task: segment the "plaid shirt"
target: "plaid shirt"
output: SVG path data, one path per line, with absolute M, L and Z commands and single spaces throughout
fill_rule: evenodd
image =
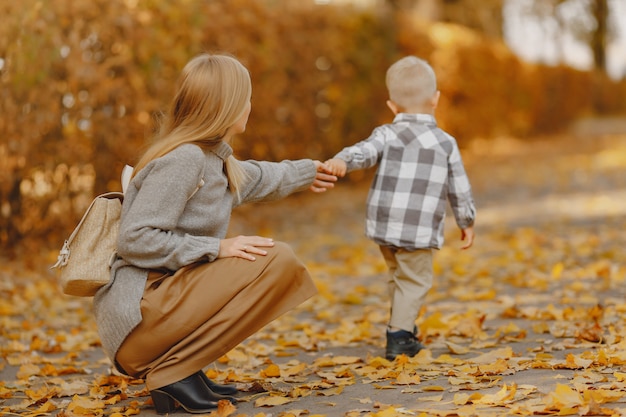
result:
M 380 245 L 392 246 L 411 250 L 427 248 L 441 248 L 444 240 L 444 220 L 446 212 L 446 200 L 449 200 L 457 224 L 461 229 L 474 225 L 475 209 L 471 189 L 455 139 L 437 127 L 435 119 L 431 114 L 397 114 L 393 122 L 377 127 L 367 139 L 342 150 L 335 157 L 346 161 L 348 171 L 367 168 L 379 164 L 367 201 L 366 235 Z

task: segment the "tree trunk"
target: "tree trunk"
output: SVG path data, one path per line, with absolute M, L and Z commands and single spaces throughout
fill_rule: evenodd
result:
M 595 68 L 600 71 L 606 72 L 606 53 L 608 30 L 608 19 L 609 15 L 608 4 L 608 0 L 592 0 L 591 7 L 592 14 L 596 22 L 596 29 L 591 33 L 590 45 L 593 55 Z

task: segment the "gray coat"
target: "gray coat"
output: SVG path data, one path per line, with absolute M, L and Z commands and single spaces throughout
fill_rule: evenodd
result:
M 193 144 L 182 145 L 162 157 L 152 161 L 132 179 L 124 198 L 118 243 L 118 258 L 113 265 L 110 283 L 98 291 L 94 298 L 95 316 L 104 351 L 114 364 L 115 355 L 125 338 L 142 320 L 140 305 L 148 273 L 154 269 L 177 270 L 186 265 L 200 261 L 214 261 L 218 256 L 220 240 L 226 237 L 232 209 L 242 203 L 280 199 L 294 192 L 306 189 L 314 180 L 317 171 L 313 161 L 308 159 L 276 163 L 252 161 L 241 161 L 242 165 L 249 178 L 242 188 L 239 199 L 229 191 L 227 178 L 224 172 L 226 158 L 232 154 L 231 146 L 222 142 L 212 150 L 204 150 Z

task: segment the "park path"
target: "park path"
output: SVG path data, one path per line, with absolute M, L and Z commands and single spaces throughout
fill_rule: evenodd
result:
M 302 193 L 282 201 L 243 207 L 234 213 L 231 233 L 268 235 L 289 242 L 314 275 L 320 294 L 250 338 L 209 370 L 219 379 L 229 376 L 245 391 L 234 415 L 256 416 L 319 415 L 335 416 L 450 415 L 494 415 L 549 414 L 569 407 L 578 413 L 594 411 L 598 398 L 592 404 L 583 394 L 588 387 L 604 393 L 609 385 L 617 398 L 601 405 L 617 415 L 626 415 L 626 403 L 620 399 L 625 392 L 621 340 L 626 338 L 623 319 L 626 273 L 626 127 L 621 119 L 582 122 L 567 134 L 524 140 L 505 138 L 473 142 L 462 151 L 478 205 L 477 240 L 471 251 L 458 251 L 458 232 L 449 220 L 445 247 L 435 255 L 437 279 L 418 323 L 428 350 L 406 365 L 388 365 L 385 375 L 376 364 L 383 352 L 387 302 L 385 296 L 385 267 L 376 247 L 362 235 L 368 172 L 363 182 L 340 182 L 334 190 L 322 195 Z M 74 386 L 102 386 L 100 376 L 109 374 L 111 369 L 99 350 L 87 300 L 64 297 L 45 303 L 37 299 L 38 285 L 26 286 L 4 271 L 1 276 L 0 309 L 4 329 L 0 336 L 4 361 L 0 367 L 0 410 L 23 401 L 25 391 L 61 383 L 43 372 L 45 363 L 68 369 L 67 351 L 73 351 L 71 362 L 85 374 L 68 372 L 63 378 Z M 155 415 L 141 384 L 129 386 L 130 398 L 104 408 L 109 415 L 117 405 L 141 410 L 141 415 Z M 27 381 L 16 382 L 16 376 L 33 355 L 45 358 Z M 55 332 L 61 350 L 28 352 L 40 338 L 40 345 Z M 71 405 L 71 396 L 53 400 L 66 415 L 81 415 Z M 557 400 L 575 389 L 583 400 L 564 405 Z M 17 395 L 2 400 L 3 386 Z M 38 274 L 23 274 L 26 280 L 37 279 Z M 280 369 L 280 377 L 271 377 L 274 369 Z M 470 400 L 462 396 L 481 395 Z M 600 351 L 606 360 L 597 359 Z
M 620 119 L 582 122 L 566 134 L 527 140 L 504 138 L 476 142 L 462 151 L 478 204 L 477 245 L 467 252 L 458 252 L 458 234 L 452 221 L 447 222 L 447 246 L 437 254 L 438 281 L 430 295 L 422 325 L 428 326 L 428 315 L 449 319 L 457 327 L 443 337 L 433 330 L 428 346 L 434 358 L 453 352 L 448 344 L 463 346 L 454 357 L 460 361 L 483 353 L 492 362 L 499 361 L 498 350 L 509 363 L 504 372 L 479 376 L 474 388 L 482 393 L 496 393 L 505 384 L 536 390 L 522 406 L 528 412 L 560 383 L 571 382 L 590 369 L 571 369 L 566 362 L 568 355 L 581 355 L 598 348 L 597 342 L 578 338 L 594 326 L 582 319 L 563 319 L 564 312 L 571 310 L 584 317 L 596 304 L 619 310 L 623 304 L 626 257 L 626 155 L 626 122 Z M 358 184 L 340 183 L 336 189 L 322 196 L 307 194 L 268 205 L 246 207 L 233 218 L 233 232 L 268 234 L 291 243 L 309 266 L 322 289 L 320 301 L 310 303 L 266 331 L 258 340 L 298 327 L 326 335 L 315 342 L 292 336 L 306 352 L 296 355 L 297 360 L 312 365 L 323 356 L 371 358 L 382 354 L 386 303 L 384 295 L 384 268 L 375 245 L 363 238 L 364 205 L 368 180 Z M 394 404 L 400 409 L 454 414 L 462 407 L 452 402 L 460 387 L 450 385 L 448 373 L 424 365 L 421 384 L 414 388 L 381 384 L 362 376 L 354 385 L 346 385 L 338 396 L 312 395 L 266 410 L 252 407 L 252 402 L 239 405 L 239 411 L 250 415 L 262 411 L 276 415 L 296 409 L 333 416 L 354 412 L 381 412 Z M 621 313 L 608 312 L 605 326 L 618 325 L 621 330 Z M 483 409 L 475 415 L 503 415 L 508 412 L 499 407 Z M 550 365 L 540 366 L 536 356 L 542 352 L 552 356 Z M 370 323 L 360 334 L 351 323 Z M 295 358 L 272 358 L 278 363 L 287 364 Z M 323 369 L 306 380 L 319 382 Z M 611 369 L 597 369 L 598 376 L 608 373 Z M 443 364 L 444 370 L 459 365 Z M 295 379 L 284 388 L 291 389 Z

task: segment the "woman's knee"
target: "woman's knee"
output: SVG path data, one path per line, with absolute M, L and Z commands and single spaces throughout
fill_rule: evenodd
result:
M 304 265 L 297 257 L 290 245 L 284 242 L 276 241 L 273 248 L 272 253 L 272 257 L 270 262 L 274 268 L 278 268 L 283 270 L 287 272 L 291 270 L 300 270 L 305 269 Z

